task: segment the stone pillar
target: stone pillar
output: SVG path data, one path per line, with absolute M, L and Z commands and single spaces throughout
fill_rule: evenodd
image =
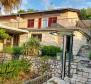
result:
M 64 81 L 65 73 L 66 61 L 66 47 L 67 35 L 64 35 L 63 38 L 63 49 L 62 62 L 62 78 Z

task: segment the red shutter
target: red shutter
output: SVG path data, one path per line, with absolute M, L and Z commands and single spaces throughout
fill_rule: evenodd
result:
M 38 25 L 39 30 L 41 27 L 41 18 L 39 18 Z
M 53 23 L 57 23 L 57 17 L 51 17 L 50 19 L 49 17 L 48 24 L 48 28 L 49 26 L 50 28 Z
M 28 20 L 28 25 L 26 26 L 30 27 L 30 20 Z
M 51 27 L 52 22 L 52 18 L 49 18 L 48 21 L 48 27 Z
M 34 19 L 29 19 L 28 22 L 28 26 L 29 28 L 33 28 L 34 26 Z
M 57 23 L 57 17 L 53 17 L 52 22 L 53 23 Z

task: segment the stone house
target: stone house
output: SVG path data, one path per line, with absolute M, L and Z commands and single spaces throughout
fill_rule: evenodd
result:
M 74 34 L 73 41 L 73 54 L 76 55 L 77 55 L 78 52 L 82 45 L 86 44 L 90 44 L 90 28 L 87 28 L 85 25 L 84 27 L 80 26 L 80 24 L 84 24 L 81 19 L 80 12 L 78 9 L 69 8 L 65 8 L 63 9 L 49 10 L 43 11 L 39 11 L 31 13 L 14 14 L 8 15 L 1 15 L 0 18 L 0 28 L 6 29 L 9 34 L 10 34 L 12 38 L 11 39 L 7 39 L 6 41 L 6 45 L 12 45 L 10 46 L 17 45 L 21 45 L 31 37 L 37 37 L 40 41 L 42 45 L 53 45 L 62 47 L 63 41 L 63 37 L 62 35 L 58 36 L 60 35 L 53 35 L 49 33 L 53 32 L 58 31 L 62 33 L 63 32 L 67 33 L 68 32 L 72 32 Z M 0 46 L 2 45 L 2 42 L 1 41 Z M 1 46 L 0 48 L 2 49 Z

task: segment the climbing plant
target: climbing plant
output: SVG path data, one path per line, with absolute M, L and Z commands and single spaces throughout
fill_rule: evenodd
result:
M 10 37 L 8 33 L 5 33 L 7 32 L 3 29 L 0 29 L 0 39 L 3 39 L 1 40 L 9 38 Z

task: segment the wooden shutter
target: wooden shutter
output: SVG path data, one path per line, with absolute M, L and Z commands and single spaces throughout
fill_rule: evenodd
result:
M 57 17 L 51 17 L 50 19 L 49 17 L 48 24 L 48 28 L 49 26 L 50 28 L 53 23 L 57 23 Z
M 34 28 L 34 19 L 29 19 L 28 22 L 28 27 L 30 28 Z
M 38 23 L 38 27 L 40 30 L 41 26 L 41 18 L 39 18 Z
M 48 27 L 51 27 L 52 22 L 52 18 L 49 18 L 48 21 Z
M 52 19 L 52 23 L 57 23 L 57 17 L 53 17 Z

